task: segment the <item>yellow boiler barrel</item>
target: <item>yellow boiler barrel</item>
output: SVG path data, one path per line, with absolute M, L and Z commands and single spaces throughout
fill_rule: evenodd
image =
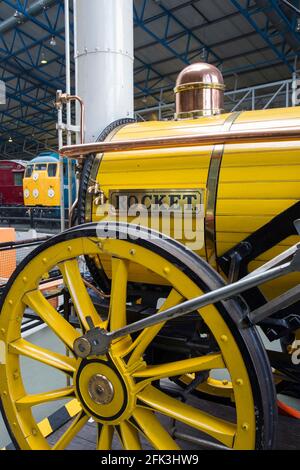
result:
M 249 269 L 253 270 L 299 240 L 292 222 L 300 216 L 300 141 L 270 141 L 211 145 L 204 146 L 134 151 L 96 155 L 89 177 L 90 192 L 85 202 L 85 222 L 103 220 L 103 207 L 108 203 L 114 203 L 117 194 L 126 194 L 139 202 L 152 199 L 159 195 L 176 195 L 184 198 L 184 194 L 198 194 L 203 205 L 203 247 L 195 250 L 211 264 L 222 272 L 232 253 L 242 243 L 247 247 L 248 241 L 252 248 L 252 257 L 248 253 Z M 109 135 L 107 141 L 131 141 L 150 138 L 180 137 L 211 133 L 216 134 L 228 131 L 250 131 L 254 129 L 286 129 L 300 126 L 300 108 L 289 108 L 216 115 L 190 120 L 134 123 L 121 126 Z M 265 292 L 268 297 L 283 291 L 300 280 L 298 275 L 291 275 L 265 287 Z

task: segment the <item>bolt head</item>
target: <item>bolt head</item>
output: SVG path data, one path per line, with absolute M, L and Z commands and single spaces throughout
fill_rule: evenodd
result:
M 13 374 L 13 376 L 14 380 L 18 380 L 19 378 L 19 372 L 17 371 L 16 370 Z
M 85 338 L 79 338 L 75 340 L 74 345 L 74 351 L 77 356 L 83 358 L 87 358 L 91 353 L 91 345 L 89 341 Z
M 226 335 L 222 335 L 221 337 L 221 341 L 224 343 L 227 343 L 228 341 L 228 337 Z
M 115 395 L 114 388 L 112 384 L 108 378 L 102 375 L 98 374 L 91 377 L 88 386 L 88 390 L 90 397 L 93 401 L 99 405 L 106 405 L 110 404 L 113 400 Z

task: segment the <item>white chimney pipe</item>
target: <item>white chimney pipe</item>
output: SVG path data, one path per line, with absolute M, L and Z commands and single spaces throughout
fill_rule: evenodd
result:
M 75 53 L 77 93 L 85 102 L 86 110 L 86 142 L 95 141 L 103 129 L 117 119 L 134 117 L 134 92 L 133 75 L 134 53 L 133 37 L 134 33 L 133 20 L 133 0 L 74 0 L 75 15 Z

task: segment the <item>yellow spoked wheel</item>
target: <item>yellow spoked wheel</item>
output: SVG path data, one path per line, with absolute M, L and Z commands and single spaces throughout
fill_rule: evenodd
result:
M 162 310 L 222 285 L 222 281 L 205 262 L 176 242 L 160 238 L 157 234 L 126 225 L 92 224 L 71 230 L 51 240 L 35 251 L 19 268 L 7 289 L 2 304 L 0 322 L 0 389 L 3 414 L 15 445 L 24 450 L 67 449 L 85 426 L 97 426 L 96 450 L 107 450 L 119 446 L 130 451 L 145 448 L 171 450 L 180 448 L 174 433 L 174 423 L 178 423 L 184 431 L 232 449 L 265 449 L 273 446 L 276 415 L 275 398 L 270 367 L 255 329 L 239 330 L 234 322 L 241 314 L 238 303 L 231 301 L 209 306 L 197 313 L 214 338 L 216 347 L 205 354 L 180 360 L 151 362 L 151 355 L 147 353 L 165 325 L 151 327 L 138 334 L 126 337 L 113 343 L 107 355 L 83 360 L 76 357 L 73 346 L 76 339 L 88 330 L 91 324 L 113 331 L 127 324 L 128 287 L 133 279 L 136 283 L 145 270 L 169 289 Z M 192 374 L 211 372 L 225 370 L 230 377 L 234 396 L 235 413 L 226 419 L 218 415 L 217 410 L 203 411 L 200 405 L 183 400 L 170 391 L 171 380 Z M 84 256 L 96 256 L 101 258 L 112 281 L 109 314 L 106 320 L 93 303 L 83 280 L 82 269 Z M 66 320 L 45 297 L 41 288 L 41 282 L 53 269 L 61 272 L 62 282 L 72 301 L 78 324 Z M 56 436 L 46 439 L 38 423 L 48 412 L 76 399 L 79 412 L 72 422 Z M 36 313 L 47 326 L 38 337 L 23 337 L 21 331 L 22 318 L 28 309 Z M 25 374 L 40 378 L 34 391 L 32 382 Z

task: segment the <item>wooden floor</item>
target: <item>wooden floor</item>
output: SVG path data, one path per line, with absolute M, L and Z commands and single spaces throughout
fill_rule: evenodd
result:
M 279 420 L 278 442 L 276 448 L 278 450 L 300 450 L 300 420 L 296 420 L 284 417 L 280 417 Z M 85 427 L 69 446 L 68 450 L 95 450 L 96 434 L 96 426 L 92 423 L 88 423 Z M 182 441 L 177 441 L 181 448 L 185 450 L 205 450 L 205 447 L 201 447 Z M 114 450 L 121 450 L 122 448 L 117 438 L 114 438 L 113 446 Z M 63 430 L 60 431 L 50 438 L 48 442 L 53 442 L 57 441 L 58 436 L 62 434 Z M 143 442 L 143 448 L 147 450 L 153 449 L 145 442 Z
M 280 416 L 279 418 L 277 450 L 300 450 L 300 420 Z M 89 422 L 69 446 L 68 450 L 95 450 L 95 445 L 97 437 L 97 432 L 95 423 Z M 203 411 L 213 413 L 224 419 L 230 420 L 234 418 L 233 410 L 229 407 L 214 404 L 206 402 L 197 399 L 197 404 Z M 176 422 L 176 426 L 179 432 L 184 433 L 192 434 L 197 437 L 207 440 L 207 436 L 203 435 L 199 435 L 199 431 L 194 431 L 182 424 Z M 208 447 L 192 444 L 189 442 L 177 440 L 178 445 L 184 450 L 202 450 Z M 65 429 L 62 429 L 49 438 L 49 442 L 53 443 L 57 441 L 58 437 L 64 433 Z M 161 422 L 170 430 L 173 424 L 168 418 L 160 418 Z M 118 438 L 114 436 L 113 449 L 118 450 L 122 449 Z M 144 450 L 152 450 L 152 447 L 143 439 L 142 444 Z M 188 402 L 193 405 L 194 398 Z
M 278 441 L 277 450 L 300 450 L 300 420 L 297 420 L 285 417 L 279 417 L 279 424 Z

